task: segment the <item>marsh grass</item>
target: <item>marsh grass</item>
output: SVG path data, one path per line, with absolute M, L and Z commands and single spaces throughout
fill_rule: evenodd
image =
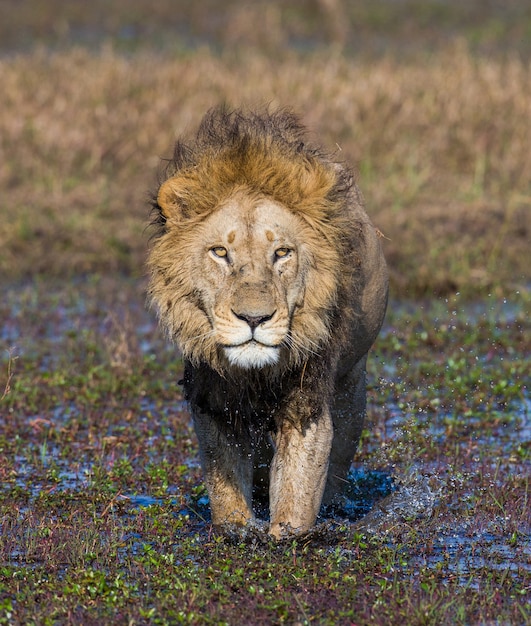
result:
M 41 274 L 63 276 L 102 271 L 142 274 L 148 238 L 148 190 L 154 190 L 161 157 L 169 157 L 175 137 L 194 130 L 206 110 L 222 101 L 232 106 L 288 106 L 300 112 L 305 123 L 328 149 L 355 166 L 370 216 L 383 234 L 395 293 L 408 295 L 457 291 L 509 293 L 530 282 L 528 257 L 531 193 L 529 182 L 531 133 L 529 109 L 531 79 L 529 64 L 516 56 L 493 58 L 472 55 L 464 43 L 415 60 L 399 61 L 387 56 L 365 61 L 327 48 L 306 55 L 285 51 L 272 59 L 258 47 L 213 54 L 207 48 L 178 56 L 139 50 L 127 56 L 108 46 L 95 54 L 79 48 L 53 53 L 39 51 L 0 59 L 3 90 L 0 95 L 0 215 L 0 276 L 13 279 Z
M 394 483 L 396 492 L 377 503 L 366 518 L 344 513 L 323 519 L 313 533 L 276 545 L 259 530 L 227 539 L 216 535 L 210 525 L 195 436 L 179 395 L 180 364 L 173 349 L 166 346 L 144 309 L 138 280 L 95 278 L 65 284 L 46 282 L 11 287 L 0 305 L 4 346 L 15 346 L 10 355 L 5 351 L 0 372 L 0 388 L 10 387 L 0 406 L 0 624 L 233 624 L 308 623 L 331 624 L 443 624 L 524 623 L 530 610 L 531 558 L 529 504 L 529 427 L 526 348 L 531 338 L 525 293 L 505 303 L 492 296 L 480 305 L 470 305 L 463 297 L 403 303 L 392 301 L 384 329 L 369 362 L 369 415 L 355 464 L 361 471 L 352 492 L 378 489 L 375 471 Z
M 0 624 L 354 624 L 524 624 L 529 620 L 531 579 L 528 347 L 531 343 L 529 319 L 530 127 L 529 7 L 527 2 L 429 1 L 350 3 L 333 0 L 226 2 L 183 3 L 179 0 L 70 3 L 54 0 L 0 2 L 7 19 L 0 20 L 0 431 Z M 161 157 L 169 157 L 176 137 L 195 128 L 206 109 L 224 101 L 230 106 L 294 107 L 321 143 L 355 166 L 371 217 L 381 231 L 392 278 L 392 299 L 386 323 L 369 362 L 369 413 L 356 463 L 360 471 L 351 496 L 376 489 L 374 476 L 383 476 L 396 489 L 361 520 L 357 516 L 368 502 L 352 500 L 352 508 L 323 519 L 312 534 L 275 545 L 259 530 L 225 539 L 211 529 L 194 434 L 180 394 L 181 363 L 173 348 L 166 345 L 144 308 L 144 259 L 148 242 L 148 191 L 154 187 Z M 405 295 L 428 296 L 432 299 L 396 300 Z
M 529 35 L 531 20 L 528 3 L 524 0 L 469 0 L 465 3 L 455 0 L 445 0 L 444 4 L 436 0 L 374 0 L 364 3 L 339 0 L 300 0 L 293 2 L 278 0 L 259 0 L 249 3 L 238 0 L 227 0 L 221 5 L 215 0 L 204 0 L 193 5 L 185 0 L 160 0 L 155 4 L 146 0 L 115 0 L 110 4 L 104 0 L 94 0 L 90 3 L 65 3 L 60 0 L 34 0 L 30 2 L 13 4 L 4 0 L 6 18 L 0 24 L 0 46 L 5 49 L 26 50 L 36 45 L 59 48 L 80 42 L 91 47 L 111 38 L 125 51 L 134 51 L 141 46 L 174 51 L 193 50 L 202 45 L 209 45 L 216 49 L 246 45 L 258 46 L 272 54 L 287 46 L 306 50 L 320 46 L 332 46 L 350 53 L 380 55 L 384 53 L 402 56 L 444 46 L 450 38 L 465 37 L 479 52 L 496 53 L 510 49 L 525 53 L 530 51 Z

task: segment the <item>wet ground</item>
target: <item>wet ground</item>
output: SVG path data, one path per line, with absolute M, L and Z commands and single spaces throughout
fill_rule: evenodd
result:
M 99 278 L 68 285 L 39 283 L 11 286 L 0 306 L 0 346 L 3 351 L 0 384 L 0 567 L 13 576 L 29 567 L 68 575 L 71 568 L 111 560 L 127 579 L 133 561 L 151 547 L 182 561 L 193 545 L 212 542 L 207 498 L 202 485 L 195 436 L 179 389 L 180 364 L 175 352 L 158 333 L 152 316 L 144 310 L 142 284 Z M 342 505 L 333 511 L 323 511 L 315 529 L 300 539 L 301 544 L 341 557 L 350 566 L 367 550 L 393 548 L 392 568 L 396 576 L 413 577 L 419 572 L 445 585 L 461 585 L 479 593 L 494 576 L 519 616 L 528 611 L 531 579 L 531 435 L 529 385 L 529 299 L 517 293 L 511 301 L 489 296 L 482 302 L 462 302 L 459 296 L 425 303 L 392 302 L 383 332 L 372 354 L 369 370 L 369 407 L 367 423 Z M 245 544 L 254 551 L 272 549 L 262 525 L 244 534 L 236 533 L 230 541 Z M 71 541 L 82 547 L 82 556 L 72 547 Z

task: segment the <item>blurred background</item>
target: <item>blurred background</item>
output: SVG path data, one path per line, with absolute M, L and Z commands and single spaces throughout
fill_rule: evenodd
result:
M 93 0 L 89 3 L 57 0 L 0 1 L 0 280 L 6 284 L 30 278 L 66 277 L 109 272 L 142 277 L 149 238 L 149 192 L 155 188 L 161 158 L 170 156 L 176 137 L 193 132 L 205 111 L 215 105 L 293 107 L 320 143 L 353 166 L 371 218 L 384 235 L 394 297 L 442 295 L 458 291 L 475 295 L 490 293 L 509 294 L 530 285 L 531 149 L 531 4 L 526 0 L 373 0 L 369 2 L 338 0 L 201 1 Z

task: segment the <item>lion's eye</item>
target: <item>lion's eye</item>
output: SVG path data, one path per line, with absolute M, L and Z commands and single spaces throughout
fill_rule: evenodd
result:
M 213 255 L 219 258 L 226 258 L 228 254 L 228 253 L 227 249 L 221 246 L 217 246 L 210 249 Z
M 290 253 L 292 251 L 288 248 L 282 247 L 284 248 L 278 248 L 275 252 L 275 259 L 279 259 L 287 257 Z

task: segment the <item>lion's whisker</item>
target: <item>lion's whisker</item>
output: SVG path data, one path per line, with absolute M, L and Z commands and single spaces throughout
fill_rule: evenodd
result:
M 319 352 L 302 343 L 302 342 L 291 335 L 287 335 L 282 344 L 289 349 L 295 349 L 301 352 L 312 355 L 319 356 Z M 308 342 L 308 343 L 316 345 L 315 342 Z
M 189 341 L 201 341 L 209 338 L 215 335 L 215 332 L 212 328 L 210 331 L 193 336 L 189 338 L 186 339 Z

